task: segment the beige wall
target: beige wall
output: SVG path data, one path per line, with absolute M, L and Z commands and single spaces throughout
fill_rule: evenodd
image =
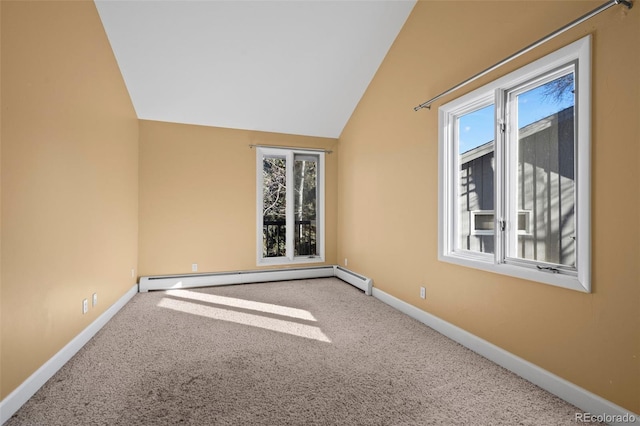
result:
M 639 153 L 640 91 L 640 12 L 616 6 L 468 87 L 446 98 L 445 102 L 587 34 L 593 34 L 593 124 L 592 171 L 593 293 L 585 294 L 445 263 L 437 261 L 438 139 L 438 101 L 431 110 L 413 111 L 413 107 L 516 51 L 603 3 L 599 1 L 579 2 L 421 2 L 417 4 L 344 131 L 339 142 L 338 259 L 348 258 L 350 268 L 373 278 L 376 287 L 456 325 L 625 408 L 640 414 L 640 190 Z M 427 300 L 419 299 L 420 285 L 426 286 Z
M 2 157 L 1 178 L 2 214 L 1 328 L 0 397 L 4 398 L 135 284 L 130 271 L 137 266 L 138 122 L 123 81 L 93 2 L 20 2 L 2 1 L 1 48 Z M 82 300 L 95 292 L 99 295 L 98 305 L 82 315 Z
M 338 140 L 169 123 L 141 120 L 140 125 L 140 221 L 139 261 L 140 275 L 190 273 L 192 263 L 198 263 L 198 272 L 212 272 L 256 269 L 256 150 L 248 148 L 250 144 L 257 144 L 335 149 Z M 337 153 L 326 155 L 326 264 L 336 264 Z
M 593 294 L 585 294 L 437 262 L 437 108 L 414 113 L 412 107 L 506 56 L 600 4 L 596 2 L 419 2 L 339 140 L 144 121 L 138 123 L 93 2 L 0 2 L 0 6 L 1 78 L 1 272 L 0 399 L 5 397 L 132 286 L 131 269 L 139 265 L 138 275 L 190 272 L 191 263 L 198 263 L 201 271 L 255 270 L 255 152 L 246 145 L 257 144 L 328 148 L 340 151 L 327 156 L 327 264 L 349 262 L 349 268 L 373 278 L 377 287 L 446 320 L 632 411 L 640 412 L 640 259 L 639 248 L 640 174 L 636 165 L 640 157 L 640 87 L 636 76 L 640 75 L 640 14 L 617 6 L 494 73 L 492 79 L 589 33 L 594 34 L 593 181 Z M 81 300 L 98 291 L 100 305 L 81 315 Z M 420 285 L 427 286 L 427 300 L 417 297 Z M 456 94 L 460 95 L 490 80 L 486 78 Z

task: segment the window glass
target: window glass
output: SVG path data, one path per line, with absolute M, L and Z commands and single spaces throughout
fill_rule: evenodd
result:
M 287 188 L 286 181 L 286 159 L 279 157 L 264 157 L 263 162 L 263 236 L 262 257 L 279 257 L 286 255 L 286 192 Z
M 458 231 L 458 249 L 487 253 L 494 253 L 494 236 L 474 233 L 474 224 L 471 212 L 478 210 L 494 210 L 494 169 L 495 165 L 494 154 L 494 114 L 495 108 L 492 104 L 457 117 L 456 129 L 459 157 Z M 476 216 L 475 220 L 486 220 L 487 216 Z M 486 224 L 481 227 L 486 228 Z M 493 220 L 493 214 L 490 219 Z
M 316 237 L 317 233 L 317 171 L 318 157 L 310 155 L 300 155 L 298 154 L 294 156 L 294 203 L 295 225 L 294 248 L 295 256 L 304 256 L 317 255 L 317 241 Z
M 490 231 L 492 234 L 494 230 L 494 213 L 486 213 L 484 214 L 475 214 L 475 221 L 474 226 L 476 231 Z
M 574 75 L 571 71 L 558 76 L 554 75 L 550 81 L 545 81 L 510 94 L 509 106 L 513 109 L 512 120 L 517 122 L 517 137 L 510 141 L 518 151 L 512 158 L 517 179 L 515 199 L 517 203 L 515 210 L 527 210 L 533 212 L 529 233 L 525 235 L 512 233 L 510 250 L 507 255 L 511 257 L 571 267 L 575 267 L 575 187 L 574 140 L 575 114 Z

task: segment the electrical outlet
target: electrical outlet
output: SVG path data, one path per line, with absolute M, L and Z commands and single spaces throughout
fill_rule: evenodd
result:
M 426 297 L 426 291 L 425 287 L 420 287 L 420 298 L 425 299 Z
M 135 278 L 135 269 L 132 268 L 131 271 L 131 277 L 134 278 Z
M 88 299 L 84 299 L 83 302 L 82 308 L 83 314 L 86 314 L 88 311 Z
M 348 266 L 348 260 L 346 257 L 344 260 L 344 265 L 347 266 Z
M 195 263 L 193 264 L 192 265 L 192 272 L 197 272 L 198 270 L 198 265 L 199 264 Z
M 95 307 L 97 305 L 98 301 L 98 297 L 97 293 L 94 293 L 92 296 L 92 307 Z

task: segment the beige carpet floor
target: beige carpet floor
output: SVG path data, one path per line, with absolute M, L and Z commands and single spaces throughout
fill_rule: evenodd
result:
M 33 425 L 433 425 L 575 425 L 575 413 L 580 410 L 502 368 L 340 280 L 329 278 L 137 294 L 103 329 L 32 397 L 5 425 Z

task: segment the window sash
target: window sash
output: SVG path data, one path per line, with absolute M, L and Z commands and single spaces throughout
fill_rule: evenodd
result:
M 543 211 L 544 220 L 533 219 L 545 229 L 539 232 L 548 237 L 544 242 L 539 240 L 538 235 L 522 239 L 513 225 L 516 221 L 520 201 L 525 202 L 525 195 L 521 194 L 520 161 L 521 137 L 520 133 L 523 128 L 519 123 L 520 113 L 518 106 L 518 96 L 540 87 L 563 76 L 576 73 L 575 60 L 555 70 L 538 76 L 534 79 L 499 93 L 499 96 L 504 96 L 506 106 L 503 119 L 506 124 L 505 140 L 503 145 L 505 149 L 505 178 L 504 191 L 499 195 L 504 195 L 503 214 L 506 224 L 502 261 L 515 263 L 525 267 L 551 269 L 556 273 L 576 274 L 576 266 L 560 263 L 561 254 L 558 248 L 558 262 L 541 259 L 532 259 L 518 254 L 519 245 L 523 250 L 534 251 L 550 246 L 547 251 L 553 252 L 553 247 L 562 247 L 562 226 L 557 231 L 557 242 L 553 237 L 554 219 L 561 219 L 552 217 L 556 208 L 551 205 L 561 200 L 562 194 L 553 195 L 552 181 L 556 180 L 561 181 L 561 172 L 557 171 L 557 179 L 552 176 L 550 165 L 543 182 L 534 182 L 538 184 L 549 186 L 539 191 L 550 198 Z M 573 183 L 571 203 L 574 207 L 571 217 L 575 218 L 576 146 L 576 133 L 574 129 L 571 143 L 573 158 L 571 169 Z M 540 177 L 539 164 L 529 164 L 530 178 L 536 180 Z M 559 111 L 549 116 L 555 116 L 555 131 L 560 130 Z M 537 201 L 538 193 L 530 195 L 527 200 L 537 206 L 541 203 Z M 573 106 L 573 127 L 575 128 L 577 117 L 574 101 Z M 574 259 L 577 251 L 576 245 L 572 244 Z M 561 154 L 558 152 L 548 152 L 549 157 Z M 523 158 L 522 166 L 527 165 Z M 545 257 L 554 257 L 545 253 Z M 522 170 L 523 175 L 527 172 Z
M 257 214 L 256 237 L 257 265 L 268 265 L 324 262 L 324 152 L 313 151 L 258 147 L 257 152 L 256 184 L 257 200 L 256 204 Z M 264 254 L 265 235 L 264 225 L 264 162 L 265 158 L 285 158 L 286 191 L 285 238 L 285 253 L 280 256 L 269 256 Z M 316 229 L 315 238 L 316 249 L 314 255 L 295 255 L 296 248 L 295 243 L 296 214 L 295 209 L 296 202 L 294 167 L 296 160 L 311 161 L 316 161 L 316 173 L 315 194 L 316 212 L 315 225 Z
M 318 183 L 319 175 L 319 155 L 315 154 L 311 155 L 307 154 L 294 154 L 294 165 L 301 161 L 301 177 L 309 173 L 307 166 L 315 172 L 315 180 L 312 193 L 305 193 L 305 181 L 304 176 L 300 183 L 296 173 L 294 173 L 294 185 L 292 189 L 295 201 L 293 206 L 294 208 L 294 253 L 295 257 L 303 257 L 312 258 L 319 255 L 317 241 L 317 237 L 321 230 L 320 224 L 318 220 L 319 209 L 321 205 L 319 197 L 319 187 Z M 305 204 L 311 204 L 305 215 Z M 305 245 L 309 251 L 305 253 Z M 312 215 L 309 210 L 313 209 Z

